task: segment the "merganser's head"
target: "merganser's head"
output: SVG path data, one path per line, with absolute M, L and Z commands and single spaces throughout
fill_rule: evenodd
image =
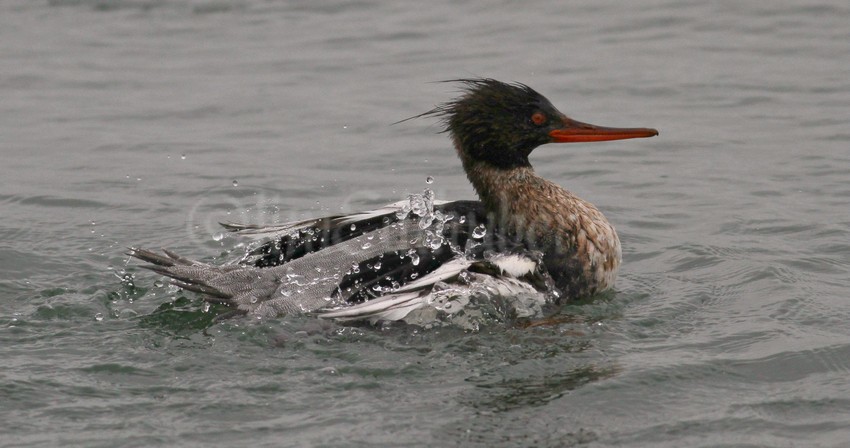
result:
M 588 142 L 650 137 L 658 135 L 658 130 L 647 128 L 608 128 L 575 121 L 560 112 L 543 96 L 528 86 L 518 83 L 509 84 L 492 79 L 462 79 L 453 81 L 464 84 L 464 95 L 422 115 L 434 115 L 443 117 L 447 132 L 451 134 L 463 158 L 484 162 L 499 168 L 509 168 L 529 166 L 528 155 L 538 146 L 548 143 Z

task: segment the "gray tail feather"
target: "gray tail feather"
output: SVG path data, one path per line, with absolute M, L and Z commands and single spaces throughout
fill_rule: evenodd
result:
M 245 224 L 230 222 L 219 222 L 219 225 L 227 230 L 232 232 L 236 232 L 246 230 L 254 230 L 259 228 L 260 226 L 255 225 L 251 224 Z
M 164 255 L 145 249 L 131 247 L 125 254 L 138 259 L 150 263 L 141 267 L 171 278 L 171 284 L 186 290 L 197 292 L 205 295 L 204 300 L 209 302 L 227 304 L 231 303 L 232 296 L 208 284 L 198 269 L 190 269 L 194 267 L 206 267 L 210 269 L 231 270 L 212 267 L 200 262 L 183 257 L 166 249 L 162 249 Z
M 187 265 L 195 264 L 190 260 L 185 258 L 163 248 L 164 256 L 146 249 L 130 247 L 125 254 L 146 262 L 159 266 L 170 267 L 178 264 Z

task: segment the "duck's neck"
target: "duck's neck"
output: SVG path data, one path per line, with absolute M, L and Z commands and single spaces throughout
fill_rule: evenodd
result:
M 502 218 L 521 212 L 518 208 L 523 203 L 531 185 L 539 184 L 546 181 L 536 175 L 531 167 L 522 167 L 506 169 L 494 167 L 486 163 L 480 162 L 463 163 L 467 176 L 480 199 L 489 213 L 494 213 Z
M 512 222 L 516 224 L 521 224 L 510 218 L 519 218 L 519 215 L 526 215 L 526 207 L 534 202 L 528 200 L 548 188 L 541 188 L 550 183 L 536 174 L 530 165 L 507 168 L 495 166 L 486 162 L 472 159 L 458 146 L 458 154 L 468 178 L 488 212 L 496 215 L 501 222 Z

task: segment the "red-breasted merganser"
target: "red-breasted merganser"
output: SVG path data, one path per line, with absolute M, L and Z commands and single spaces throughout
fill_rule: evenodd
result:
M 274 237 L 249 253 L 239 264 L 217 266 L 187 259 L 168 251 L 161 254 L 133 247 L 128 254 L 152 264 L 145 267 L 171 278 L 176 286 L 201 293 L 208 302 L 227 304 L 241 313 L 265 316 L 315 312 L 321 317 L 342 320 L 401 320 L 413 311 L 437 303 L 441 310 L 451 312 L 452 285 L 488 282 L 489 291 L 511 291 L 510 286 L 543 292 L 556 301 L 590 295 L 612 287 L 622 258 L 617 232 L 597 208 L 559 186 L 536 175 L 528 159 L 531 151 L 546 143 L 593 142 L 658 136 L 654 128 L 606 128 L 579 122 L 562 114 L 544 97 L 526 85 L 486 79 L 460 79 L 463 95 L 420 116 L 441 117 L 480 201 L 435 201 L 430 191 L 374 211 L 306 220 L 268 227 L 225 223 L 226 228 L 244 235 Z

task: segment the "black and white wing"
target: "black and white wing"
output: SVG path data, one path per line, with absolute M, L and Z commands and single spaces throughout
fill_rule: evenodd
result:
M 167 251 L 162 255 L 142 249 L 132 249 L 130 255 L 153 264 L 148 268 L 173 279 L 176 285 L 205 295 L 207 300 L 231 305 L 241 312 L 270 317 L 285 314 L 325 310 L 323 317 L 341 319 L 395 320 L 426 304 L 435 285 L 455 282 L 465 273 L 526 280 L 525 284 L 545 290 L 547 277 L 538 257 L 496 231 L 487 231 L 487 217 L 478 201 L 428 202 L 418 209 L 412 200 L 369 212 L 307 220 L 266 228 L 230 224 L 225 227 L 242 234 L 274 238 L 251 251 L 242 264 L 215 266 L 187 259 Z

